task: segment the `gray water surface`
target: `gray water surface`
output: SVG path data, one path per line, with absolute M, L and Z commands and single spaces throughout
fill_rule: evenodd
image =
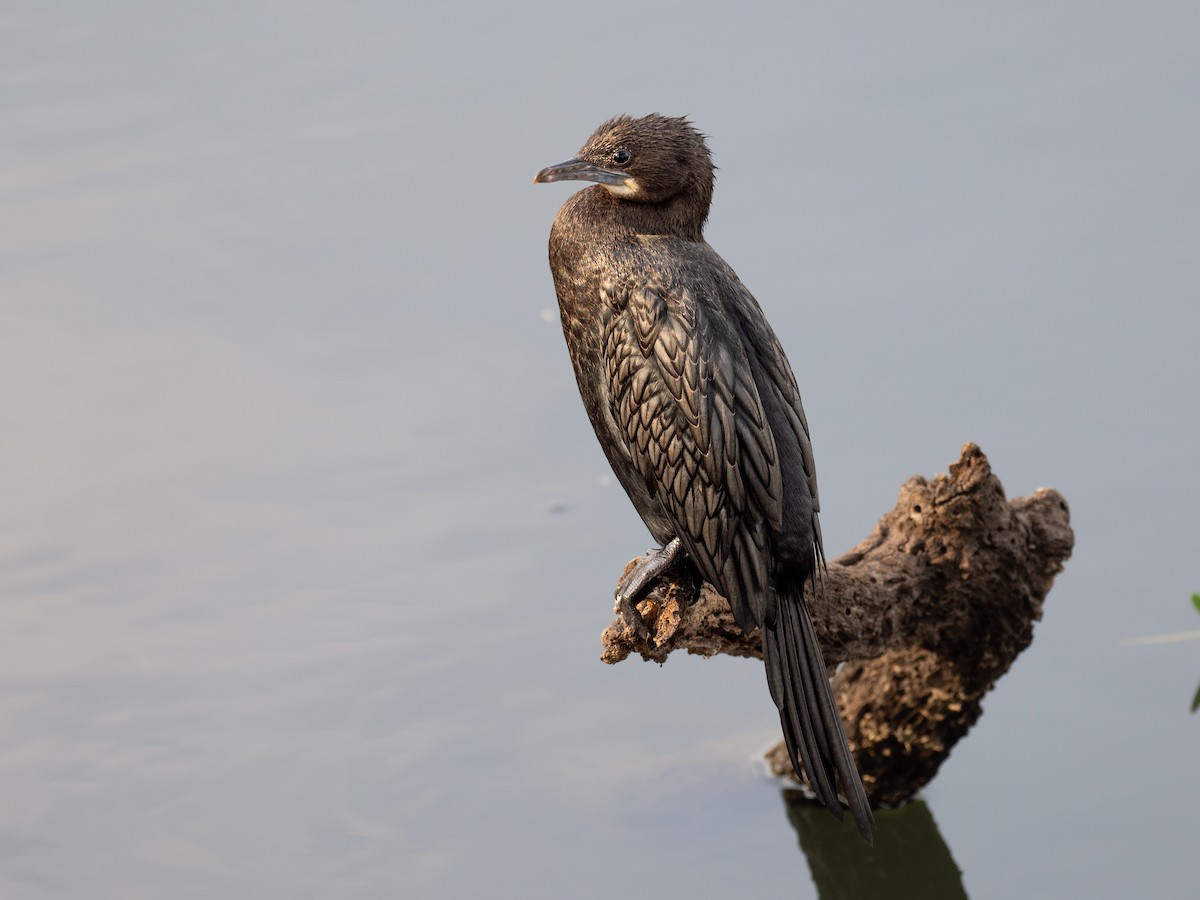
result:
M 1188 712 L 1200 675 L 1200 641 L 1137 647 L 1127 639 L 1199 627 L 1187 597 L 1200 589 L 1197 342 L 1200 337 L 1197 8 L 1191 4 L 879 4 L 784 10 L 769 4 L 225 4 L 11 3 L 0 18 L 0 893 L 7 898 L 554 897 L 772 895 L 818 895 L 778 789 L 757 763 L 778 729 L 759 666 L 728 659 L 603 667 L 597 659 L 616 575 L 649 538 L 609 473 L 580 408 L 558 326 L 544 248 L 551 220 L 573 186 L 533 187 L 534 171 L 571 155 L 597 123 L 617 112 L 687 114 L 708 134 L 720 170 L 708 237 L 756 294 L 792 357 L 815 435 L 827 549 L 835 556 L 866 535 L 909 475 L 944 470 L 965 440 L 980 443 L 1012 497 L 1053 485 L 1069 499 L 1078 544 L 1029 649 L 986 702 L 985 716 L 923 796 L 970 897 L 1189 896 L 1195 883 L 1197 717 Z

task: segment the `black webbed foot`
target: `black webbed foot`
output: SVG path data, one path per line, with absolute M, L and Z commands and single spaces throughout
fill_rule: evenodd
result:
M 637 636 L 647 643 L 653 644 L 651 629 L 637 608 L 636 603 L 647 591 L 651 582 L 673 563 L 681 551 L 681 543 L 679 538 L 674 538 L 663 547 L 649 551 L 639 560 L 634 565 L 618 584 L 615 594 L 617 609 L 624 621 Z
M 638 638 L 647 643 L 653 645 L 651 630 L 645 619 L 637 608 L 635 600 L 630 595 L 617 592 L 617 610 L 626 624 L 636 634 Z

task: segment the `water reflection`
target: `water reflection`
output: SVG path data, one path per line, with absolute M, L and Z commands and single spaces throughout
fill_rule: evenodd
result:
M 866 847 L 849 819 L 836 820 L 799 790 L 787 789 L 783 793 L 788 819 L 796 831 L 801 848 L 807 858 L 820 900 L 883 900 L 963 900 L 967 897 L 959 871 L 925 801 L 917 799 L 896 810 L 876 810 L 877 828 L 873 847 Z

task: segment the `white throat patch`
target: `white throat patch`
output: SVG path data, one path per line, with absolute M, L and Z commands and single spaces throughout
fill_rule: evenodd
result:
M 636 196 L 640 191 L 640 187 L 634 178 L 630 177 L 625 179 L 622 183 L 616 185 L 604 184 L 603 187 L 615 196 L 625 198 Z

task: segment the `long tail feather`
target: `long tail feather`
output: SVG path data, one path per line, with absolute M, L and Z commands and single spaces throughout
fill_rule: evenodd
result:
M 818 800 L 840 818 L 843 813 L 837 790 L 839 783 L 859 831 L 868 842 L 872 842 L 873 817 L 839 717 L 827 673 L 803 595 L 797 591 L 779 594 L 776 622 L 762 629 L 764 657 L 770 690 L 779 712 L 786 743 L 794 769 L 805 773 Z

